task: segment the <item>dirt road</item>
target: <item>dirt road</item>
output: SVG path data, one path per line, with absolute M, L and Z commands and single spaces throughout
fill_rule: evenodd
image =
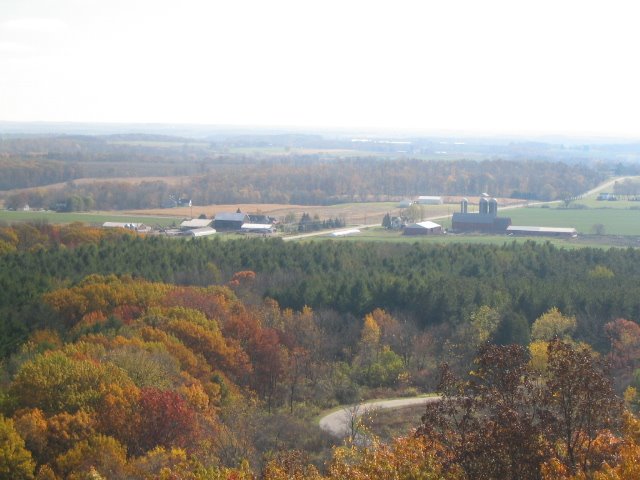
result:
M 346 406 L 341 409 L 328 414 L 322 417 L 319 422 L 320 428 L 325 431 L 336 437 L 342 438 L 350 434 L 350 422 L 353 413 L 359 417 L 371 409 L 391 409 L 430 403 L 439 401 L 441 397 L 437 396 L 427 397 L 422 396 L 409 398 L 382 400 L 357 404 L 357 408 L 352 408 L 355 406 Z

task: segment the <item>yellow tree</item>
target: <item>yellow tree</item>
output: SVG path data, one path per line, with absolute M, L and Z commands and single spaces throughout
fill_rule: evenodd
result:
M 25 447 L 24 441 L 15 429 L 12 420 L 0 416 L 0 478 L 15 480 L 30 480 L 34 478 L 34 472 L 35 464 L 30 453 Z
M 561 313 L 558 308 L 553 307 L 533 322 L 531 333 L 531 339 L 534 341 L 540 340 L 545 341 L 549 341 L 555 338 L 566 340 L 570 339 L 577 325 L 575 316 L 566 316 Z

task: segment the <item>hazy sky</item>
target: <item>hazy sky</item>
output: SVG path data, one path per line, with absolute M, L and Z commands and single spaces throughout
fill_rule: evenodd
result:
M 632 1 L 555 1 L 429 0 L 412 1 L 290 0 L 0 0 L 0 120 L 192 123 L 235 125 L 365 127 L 459 132 L 604 134 L 640 137 L 639 5 Z

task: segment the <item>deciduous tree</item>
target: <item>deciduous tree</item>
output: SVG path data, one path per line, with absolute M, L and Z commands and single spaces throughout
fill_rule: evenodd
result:
M 0 478 L 15 480 L 32 480 L 34 476 L 35 463 L 32 458 L 31 454 L 25 447 L 25 442 L 15 429 L 13 421 L 0 415 Z

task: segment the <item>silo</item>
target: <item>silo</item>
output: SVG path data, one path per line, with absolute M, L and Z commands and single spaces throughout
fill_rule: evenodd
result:
M 480 199 L 479 204 L 479 213 L 482 214 L 488 214 L 488 203 L 487 199 L 483 197 L 483 198 Z
M 488 210 L 490 215 L 497 216 L 497 212 L 498 204 L 496 199 L 495 198 L 491 198 L 488 203 Z
M 462 198 L 461 203 L 461 213 L 465 213 L 465 215 L 468 211 L 468 199 L 466 198 Z

